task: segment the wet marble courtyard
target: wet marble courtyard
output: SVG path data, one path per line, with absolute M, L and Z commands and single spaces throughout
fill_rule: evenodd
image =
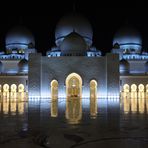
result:
M 148 98 L 145 94 L 145 96 L 140 98 L 132 97 L 123 97 L 119 99 L 110 98 L 106 99 L 84 99 L 86 98 L 79 99 L 75 98 L 68 101 L 65 99 L 60 99 L 53 101 L 46 99 L 42 99 L 42 102 L 38 99 L 31 99 L 28 101 L 15 100 L 8 98 L 1 98 L 0 103 L 0 148 L 8 148 L 12 147 L 19 148 L 38 148 L 42 147 L 53 148 L 91 148 L 89 147 L 97 148 L 99 147 L 104 148 L 108 147 L 127 148 L 131 147 L 138 148 L 148 148 Z

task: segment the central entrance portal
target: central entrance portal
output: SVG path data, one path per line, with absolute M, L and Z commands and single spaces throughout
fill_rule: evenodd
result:
M 82 78 L 80 77 L 81 76 L 75 73 L 71 73 L 71 75 L 70 73 L 66 79 L 66 97 L 69 98 L 75 97 L 82 98 Z

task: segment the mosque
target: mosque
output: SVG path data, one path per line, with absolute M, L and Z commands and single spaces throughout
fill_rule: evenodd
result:
M 144 52 L 142 46 L 142 38 L 139 32 L 134 28 L 130 26 L 124 26 L 116 33 L 113 39 L 113 47 L 110 53 L 107 53 L 103 56 L 100 51 L 93 44 L 93 30 L 91 25 L 87 19 L 84 16 L 76 14 L 70 14 L 61 18 L 57 24 L 55 31 L 55 42 L 56 46 L 47 51 L 46 56 L 44 56 L 35 49 L 35 39 L 28 29 L 22 26 L 17 26 L 11 29 L 7 34 L 5 40 L 5 51 L 0 51 L 0 93 L 4 93 L 6 94 L 12 92 L 28 94 L 29 98 L 38 98 L 42 99 L 51 98 L 55 99 L 60 98 L 69 98 L 73 97 L 88 98 L 92 97 L 101 98 L 107 98 L 112 97 L 119 98 L 121 92 L 129 93 L 130 92 L 135 92 L 148 93 L 148 52 Z

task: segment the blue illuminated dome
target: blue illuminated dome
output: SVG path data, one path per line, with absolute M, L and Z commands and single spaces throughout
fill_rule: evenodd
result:
M 127 60 L 123 59 L 121 60 L 120 61 L 120 73 L 129 73 L 129 64 Z
M 56 45 L 59 46 L 60 46 L 61 43 L 65 37 L 69 34 L 74 31 L 81 35 L 84 39 L 89 47 L 90 45 L 91 47 L 92 42 L 93 32 L 91 25 L 88 20 L 84 17 L 80 15 L 76 14 L 72 14 L 65 16 L 61 18 L 56 27 L 55 33 Z
M 124 27 L 119 30 L 115 35 L 113 41 L 113 46 L 117 45 L 118 44 L 120 48 L 120 49 L 127 50 L 129 51 L 127 52 L 131 52 L 140 53 L 142 48 L 142 38 L 140 34 L 137 30 L 133 28 L 128 26 L 129 27 Z
M 22 26 L 19 26 L 12 28 L 8 33 L 6 36 L 6 41 L 5 39 L 6 45 L 6 49 L 25 49 L 31 46 L 34 47 L 35 45 L 35 40 L 31 32 L 26 28 Z
M 85 41 L 82 36 L 75 32 L 73 32 L 71 33 L 65 37 L 65 38 L 61 44 L 60 48 L 62 53 L 62 54 L 67 55 L 69 54 L 74 55 L 85 55 L 85 54 L 87 50 L 87 45 Z

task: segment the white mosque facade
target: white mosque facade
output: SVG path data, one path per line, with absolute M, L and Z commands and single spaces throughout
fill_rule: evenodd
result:
M 56 46 L 49 50 L 45 57 L 35 49 L 35 40 L 33 36 L 26 28 L 18 26 L 9 31 L 9 32 L 6 36 L 6 50 L 0 52 L 0 93 L 16 92 L 20 93 L 25 91 L 29 96 L 29 98 L 41 98 L 39 99 L 51 98 L 55 99 L 60 98 L 69 98 L 73 97 L 88 98 L 92 97 L 103 98 L 115 97 L 119 98 L 121 92 L 143 92 L 148 93 L 148 52 L 143 52 L 142 45 L 142 39 L 138 31 L 129 27 L 124 27 L 117 32 L 113 40 L 113 48 L 110 53 L 108 53 L 104 56 L 101 55 L 101 51 L 92 46 L 93 42 L 93 31 L 91 26 L 87 19 L 80 15 L 72 14 L 74 15 L 68 15 L 62 18 L 57 24 L 55 32 L 55 40 Z

